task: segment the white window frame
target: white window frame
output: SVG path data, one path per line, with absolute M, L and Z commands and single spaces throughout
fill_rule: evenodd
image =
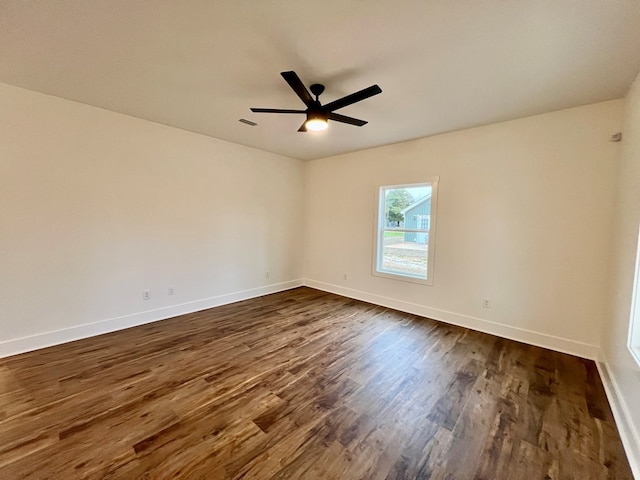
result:
M 420 284 L 429 286 L 433 286 L 434 276 L 435 248 L 437 213 L 438 189 L 439 177 L 429 177 L 418 183 L 390 185 L 383 185 L 378 187 L 376 194 L 377 211 L 374 222 L 374 235 L 372 275 L 379 277 Z M 382 252 L 382 248 L 384 244 L 384 233 L 386 230 L 408 232 L 423 233 L 428 232 L 427 278 L 425 278 L 383 270 L 381 266 Z M 385 199 L 383 192 L 389 189 L 399 189 L 416 187 L 431 186 L 431 204 L 429 226 L 429 230 L 419 229 L 395 229 L 385 228 Z
M 640 367 L 640 229 L 639 227 L 635 271 L 632 295 L 632 300 L 630 314 L 630 323 L 628 343 L 628 347 L 633 357 Z

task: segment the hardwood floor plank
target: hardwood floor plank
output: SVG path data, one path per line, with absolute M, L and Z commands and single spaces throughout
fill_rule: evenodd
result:
M 468 394 L 464 407 L 452 431 L 452 438 L 450 446 L 446 453 L 446 465 L 447 478 L 455 479 L 462 478 L 478 471 L 481 460 L 481 455 L 487 442 L 493 440 L 490 436 L 491 431 L 497 411 L 500 385 L 495 382 L 479 377 Z
M 631 480 L 631 474 L 595 364 L 589 361 L 307 288 L 299 288 L 0 360 L 0 479 L 304 479 L 561 480 Z
M 475 475 L 478 480 L 483 479 L 508 478 L 514 459 L 516 450 L 522 440 L 522 428 L 518 421 L 519 405 L 511 400 L 499 397 L 497 403 L 497 411 L 487 439 L 480 454 L 480 461 Z

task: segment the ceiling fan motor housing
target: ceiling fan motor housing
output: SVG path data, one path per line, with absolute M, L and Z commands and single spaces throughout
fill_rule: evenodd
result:
M 328 118 L 327 113 L 321 110 L 322 109 L 317 109 L 309 108 L 309 109 L 307 113 L 307 120 L 312 120 L 316 119 L 325 121 L 326 122 Z

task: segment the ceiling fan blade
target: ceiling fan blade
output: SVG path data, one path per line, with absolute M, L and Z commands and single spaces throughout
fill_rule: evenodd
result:
M 327 112 L 331 112 L 333 111 L 363 100 L 372 96 L 382 93 L 381 88 L 377 85 L 373 85 L 369 87 L 352 94 L 346 96 L 322 106 L 322 109 Z
M 308 107 L 312 106 L 315 103 L 313 98 L 298 76 L 294 71 L 288 71 L 286 72 L 281 72 L 281 75 L 299 97 Z
M 307 132 L 306 123 L 306 119 L 305 121 L 300 127 L 298 130 L 298 132 Z
M 328 119 L 347 124 L 358 126 L 363 126 L 369 122 L 362 120 L 351 117 L 346 116 L 331 112 L 326 115 Z
M 306 111 L 304 110 L 282 109 L 260 108 L 250 108 L 251 111 L 257 113 L 288 113 L 286 114 L 293 113 L 306 113 Z

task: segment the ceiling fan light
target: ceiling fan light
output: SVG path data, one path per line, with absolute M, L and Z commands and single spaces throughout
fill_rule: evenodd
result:
M 327 120 L 320 118 L 310 118 L 306 123 L 306 127 L 308 130 L 315 131 L 321 131 L 327 129 L 328 125 L 328 124 Z
M 315 111 L 307 112 L 307 120 L 305 124 L 306 129 L 312 131 L 320 131 L 325 130 L 328 126 L 328 122 L 326 114 L 322 112 Z

